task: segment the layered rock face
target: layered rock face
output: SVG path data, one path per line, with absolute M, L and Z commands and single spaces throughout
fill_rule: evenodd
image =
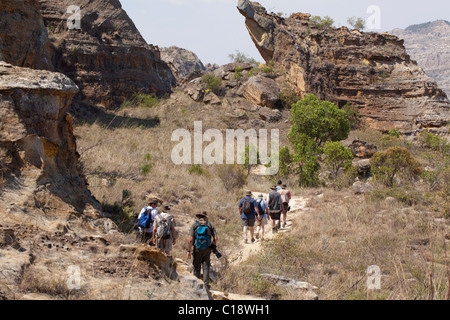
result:
M 40 9 L 44 19 L 52 46 L 52 61 L 56 70 L 69 76 L 80 88 L 80 99 L 89 99 L 92 103 L 101 104 L 107 107 L 117 107 L 135 92 L 162 94 L 171 92 L 171 86 L 175 84 L 175 79 L 170 69 L 165 62 L 161 60 L 159 49 L 155 46 L 148 45 L 122 7 L 118 0 L 39 0 Z M 78 12 L 67 10 L 71 6 L 79 6 L 80 29 L 69 29 L 66 21 L 75 22 Z
M 285 79 L 299 94 L 313 93 L 323 100 L 328 100 L 342 106 L 348 103 L 358 108 L 359 112 L 367 126 L 382 131 L 396 129 L 406 134 L 412 134 L 417 130 L 429 128 L 443 128 L 450 119 L 450 104 L 445 94 L 406 53 L 402 40 L 390 34 L 364 33 L 344 27 L 339 29 L 328 27 L 319 28 L 311 23 L 307 14 L 294 14 L 289 18 L 285 19 L 273 14 L 269 14 L 259 3 L 242 0 L 238 4 L 238 9 L 245 18 L 245 23 L 252 39 L 265 61 L 274 61 L 276 67 L 285 74 Z
M 14 65 L 37 69 L 45 69 L 50 70 L 53 68 L 50 57 L 50 49 L 48 39 L 47 30 L 45 26 L 39 8 L 38 0 L 2 0 L 0 3 L 0 59 Z
M 62 74 L 17 67 L 0 61 L 0 141 L 2 168 L 2 177 L 6 180 L 0 204 L 0 211 L 13 212 L 39 207 L 48 197 L 55 196 L 60 199 L 63 204 L 67 203 L 74 211 L 83 212 L 87 205 L 95 206 L 96 202 L 91 196 L 87 188 L 86 183 L 78 168 L 78 157 L 75 140 L 67 113 L 73 96 L 78 92 L 77 86 L 67 77 Z
M 450 96 L 450 22 L 443 20 L 438 20 L 431 22 L 411 26 L 405 29 L 394 29 L 391 33 L 396 35 L 400 38 L 405 40 L 405 46 L 408 52 L 418 63 L 430 77 L 434 79 L 442 89 L 446 92 L 447 96 Z

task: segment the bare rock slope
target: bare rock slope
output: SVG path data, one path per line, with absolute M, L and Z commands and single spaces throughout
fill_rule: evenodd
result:
M 442 89 L 446 92 L 447 96 L 450 96 L 450 22 L 443 20 L 436 21 L 410 26 L 405 29 L 395 29 L 390 32 L 405 40 L 405 47 L 412 58 L 416 60 L 429 76 L 435 80 Z
M 370 127 L 384 132 L 394 128 L 409 135 L 417 130 L 433 128 L 443 128 L 450 119 L 450 103 L 445 94 L 437 85 L 407 54 L 402 40 L 393 35 L 373 33 L 364 33 L 346 28 L 320 27 L 310 22 L 308 14 L 293 14 L 288 19 L 267 12 L 260 4 L 246 0 L 239 0 L 238 9 L 245 18 L 245 24 L 255 45 L 266 62 L 272 61 L 285 75 L 285 80 L 292 85 L 299 94 L 313 93 L 321 99 L 336 102 L 340 107 L 348 103 L 357 107 L 365 123 Z

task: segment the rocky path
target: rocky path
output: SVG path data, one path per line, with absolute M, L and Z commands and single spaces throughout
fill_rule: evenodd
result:
M 259 238 L 253 243 L 245 243 L 243 235 L 240 242 L 239 246 L 234 255 L 230 257 L 229 262 L 232 265 L 236 265 L 248 259 L 250 255 L 255 254 L 261 250 L 262 242 Z M 305 207 L 306 207 L 307 199 L 301 196 L 292 195 L 292 198 L 290 202 L 291 210 L 287 215 L 287 223 L 286 227 L 279 229 L 278 233 L 289 232 L 294 224 L 296 219 L 302 212 Z M 271 222 L 270 220 L 265 228 L 265 232 L 264 241 L 273 239 L 277 235 L 272 232 Z M 268 201 L 268 194 L 263 192 L 264 200 Z M 262 192 L 252 192 L 255 197 Z M 248 237 L 250 238 L 250 233 L 248 233 Z M 255 227 L 255 235 L 256 233 L 256 225 Z

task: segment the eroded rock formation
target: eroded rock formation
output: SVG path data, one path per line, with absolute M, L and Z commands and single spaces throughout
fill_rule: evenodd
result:
M 38 207 L 44 209 L 46 200 L 53 196 L 62 200 L 55 203 L 55 209 L 62 204 L 68 203 L 74 211 L 83 212 L 87 205 L 93 206 L 96 202 L 91 197 L 84 180 L 78 168 L 78 157 L 75 140 L 69 118 L 67 114 L 73 97 L 78 91 L 77 86 L 67 77 L 61 74 L 47 71 L 16 67 L 0 61 L 0 147 L 2 151 L 3 169 L 3 177 L 6 182 L 0 202 L 0 211 L 16 213 L 31 208 Z
M 417 130 L 428 128 L 444 128 L 450 118 L 449 101 L 444 93 L 407 54 L 402 40 L 393 35 L 373 33 L 364 33 L 346 28 L 319 27 L 311 23 L 307 14 L 294 14 L 287 19 L 269 13 L 260 4 L 246 0 L 239 0 L 238 9 L 245 18 L 245 23 L 253 41 L 266 62 L 273 61 L 276 67 L 285 74 L 284 78 L 299 94 L 313 93 L 323 100 L 328 100 L 342 106 L 348 103 L 358 108 L 365 124 L 372 128 L 382 131 L 395 129 L 410 135 Z
M 162 60 L 168 64 L 171 69 L 174 76 L 180 81 L 184 81 L 189 79 L 191 75 L 196 74 L 201 74 L 206 72 L 206 68 L 196 54 L 188 50 L 174 46 L 166 48 L 160 48 Z
M 52 46 L 52 61 L 56 70 L 70 77 L 80 87 L 80 99 L 87 99 L 95 104 L 101 104 L 107 107 L 118 107 L 126 98 L 130 98 L 135 93 L 155 93 L 159 95 L 171 92 L 171 86 L 175 84 L 175 79 L 166 63 L 162 61 L 158 47 L 147 44 L 132 21 L 122 8 L 119 0 L 39 0 L 40 7 Z M 69 29 L 66 22 L 74 17 L 74 13 L 66 10 L 71 6 L 78 6 L 80 10 L 80 29 Z

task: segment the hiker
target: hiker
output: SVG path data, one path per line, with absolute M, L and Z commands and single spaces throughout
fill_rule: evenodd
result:
M 286 225 L 287 215 L 288 210 L 289 212 L 289 202 L 291 198 L 291 195 L 289 190 L 287 190 L 287 186 L 288 185 L 284 184 L 282 185 L 282 189 L 278 191 L 280 193 L 282 201 L 281 223 L 281 226 L 284 228 Z
M 175 221 L 172 215 L 168 213 L 171 210 L 169 206 L 165 205 L 161 207 L 161 212 L 156 216 L 155 221 L 153 227 L 153 244 L 159 249 L 169 256 L 172 249 L 172 247 L 176 242 L 176 238 Z
M 279 191 L 282 190 L 282 184 L 283 184 L 281 180 L 278 180 L 277 187 L 276 186 L 277 189 L 275 190 Z
M 277 232 L 280 226 L 280 217 L 282 209 L 282 201 L 280 193 L 277 192 L 277 186 L 274 186 L 270 188 L 272 190 L 269 195 L 269 201 L 268 201 L 270 217 L 272 220 L 272 232 L 275 233 Z
M 257 208 L 255 199 L 253 199 L 251 191 L 247 191 L 246 196 L 240 200 L 239 207 L 239 215 L 241 216 L 241 220 L 243 228 L 244 238 L 245 243 L 248 243 L 248 239 L 247 237 L 248 231 L 250 231 L 251 241 L 253 243 L 255 242 L 254 233 L 254 227 L 257 213 L 259 213 Z
M 138 226 L 139 234 L 138 236 L 141 242 L 150 245 L 149 241 L 152 239 L 153 229 L 153 224 L 155 217 L 159 214 L 156 208 L 158 204 L 158 200 L 154 199 L 151 199 L 147 207 L 143 208 L 138 216 Z
M 188 259 L 192 258 L 191 251 L 194 245 L 193 256 L 193 261 L 194 275 L 200 279 L 201 270 L 203 267 L 203 280 L 206 286 L 209 290 L 209 282 L 210 280 L 209 275 L 210 265 L 211 245 L 217 246 L 218 236 L 213 224 L 208 221 L 208 216 L 206 212 L 203 212 L 196 215 L 197 219 L 191 228 L 189 233 L 188 252 Z
M 268 223 L 268 219 L 269 209 L 267 202 L 262 198 L 264 198 L 263 194 L 259 194 L 257 199 L 256 202 L 258 210 L 258 214 L 256 220 L 256 225 L 257 227 L 256 232 L 256 236 L 255 234 L 256 239 L 261 239 L 261 242 L 264 238 L 265 232 L 265 227 Z M 260 235 L 261 232 L 261 237 Z

